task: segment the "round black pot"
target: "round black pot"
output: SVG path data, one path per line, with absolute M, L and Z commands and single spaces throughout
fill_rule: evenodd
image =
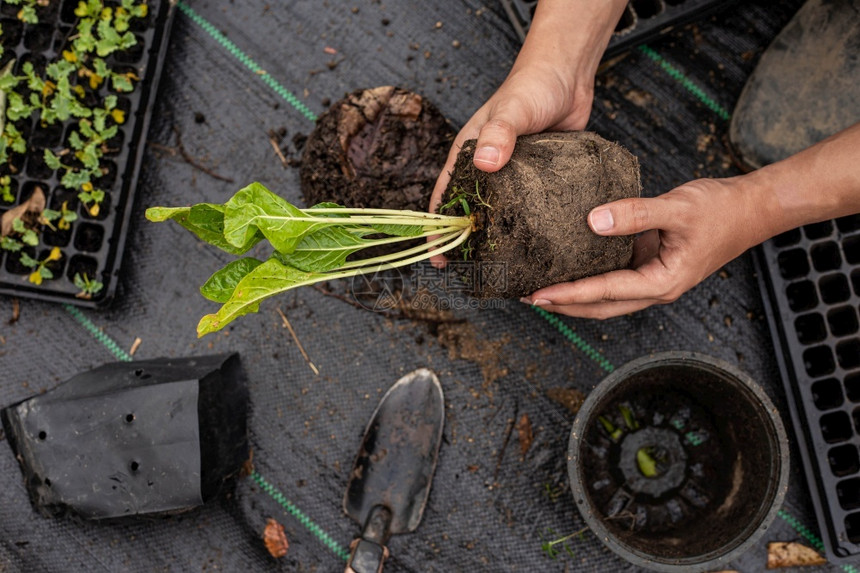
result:
M 568 471 L 574 499 L 589 528 L 611 550 L 633 564 L 658 571 L 684 573 L 720 569 L 755 543 L 771 524 L 781 506 L 788 485 L 789 451 L 785 429 L 771 400 L 750 377 L 724 361 L 692 352 L 667 352 L 637 359 L 612 372 L 588 395 L 573 424 L 568 451 Z

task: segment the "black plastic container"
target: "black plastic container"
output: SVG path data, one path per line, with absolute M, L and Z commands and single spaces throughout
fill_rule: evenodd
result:
M 156 0 L 149 3 L 149 14 L 144 18 L 133 21 L 132 27 L 139 44 L 128 50 L 107 57 L 108 64 L 115 68 L 134 72 L 139 78 L 132 93 L 115 93 L 105 82 L 98 91 L 100 98 L 112 94 L 119 97 L 118 107 L 126 112 L 126 120 L 119 128 L 119 134 L 112 143 L 118 151 L 105 156 L 101 163 L 110 170 L 99 182 L 107 194 L 97 217 L 92 217 L 77 199 L 77 193 L 61 187 L 58 174 L 43 164 L 44 148 L 59 151 L 75 122 L 42 127 L 36 116 L 18 123 L 29 143 L 26 160 L 16 163 L 17 173 L 12 174 L 15 203 L 0 203 L 0 214 L 29 198 L 36 184 L 45 192 L 48 208 L 58 210 L 64 201 L 77 210 L 78 218 L 68 231 L 55 232 L 46 227 L 39 233 L 40 245 L 24 249 L 28 255 L 41 259 L 54 247 L 61 248 L 62 258 L 50 264 L 55 277 L 36 285 L 27 281 L 30 270 L 18 262 L 19 255 L 0 249 L 0 293 L 91 307 L 104 306 L 114 298 L 149 123 L 167 46 L 176 4 L 169 0 Z M 48 7 L 39 9 L 39 25 L 23 24 L 15 17 L 18 7 L 5 5 L 0 17 L 4 49 L 2 65 L 14 58 L 16 74 L 24 61 L 33 61 L 36 69 L 57 59 L 76 24 L 75 8 L 80 0 L 53 0 Z M 81 290 L 72 282 L 77 272 L 104 284 L 104 288 L 90 299 L 75 297 Z M 2 166 L 0 175 L 9 174 L 8 168 Z
M 833 563 L 860 558 L 860 405 L 860 241 L 860 214 L 809 225 L 787 232 L 766 242 L 754 251 L 761 290 L 808 484 L 828 559 Z
M 675 26 L 679 26 L 717 11 L 730 4 L 735 0 L 630 0 L 618 23 L 603 57 L 611 57 L 632 47 L 669 31 Z M 537 4 L 537 0 L 500 0 L 518 36 L 523 42 L 530 27 Z
M 612 372 L 588 395 L 573 424 L 568 451 L 568 472 L 574 500 L 588 527 L 610 549 L 636 566 L 673 573 L 720 570 L 756 542 L 765 532 L 779 511 L 788 485 L 789 451 L 786 434 L 778 413 L 766 394 L 750 377 L 724 361 L 692 352 L 667 352 L 637 359 Z
M 249 455 L 247 436 L 247 388 L 238 353 L 188 358 L 162 358 L 143 361 L 110 363 L 74 376 L 56 388 L 0 410 L 0 415 L 9 443 L 19 461 L 32 502 L 45 515 L 61 515 L 69 512 L 90 519 L 105 519 L 184 512 L 210 500 L 221 491 L 227 478 L 236 474 Z

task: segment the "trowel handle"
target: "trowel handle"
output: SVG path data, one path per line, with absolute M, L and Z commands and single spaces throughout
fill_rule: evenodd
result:
M 384 561 L 388 558 L 389 552 L 386 546 L 361 538 L 357 538 L 350 545 L 351 554 L 345 569 L 345 573 L 382 573 Z

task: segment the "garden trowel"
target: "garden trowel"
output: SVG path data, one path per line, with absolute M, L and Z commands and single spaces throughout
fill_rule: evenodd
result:
M 442 388 L 435 374 L 427 369 L 419 369 L 406 375 L 395 383 L 382 398 L 367 427 L 351 473 L 344 500 L 344 511 L 362 526 L 361 536 L 352 542 L 346 573 L 380 573 L 389 551 L 385 545 L 390 535 L 414 531 L 420 523 L 428 497 L 440 447 L 444 422 L 444 408 Z

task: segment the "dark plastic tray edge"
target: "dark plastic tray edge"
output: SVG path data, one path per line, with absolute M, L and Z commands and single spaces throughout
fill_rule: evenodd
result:
M 820 534 L 822 538 L 827 559 L 832 563 L 856 563 L 859 555 L 839 556 L 834 549 L 839 546 L 838 536 L 831 526 L 832 520 L 826 508 L 826 500 L 821 491 L 820 476 L 822 471 L 817 462 L 817 458 L 809 451 L 814 446 L 812 438 L 806 428 L 810 427 L 803 412 L 798 406 L 797 386 L 799 382 L 789 364 L 787 348 L 788 344 L 782 325 L 777 321 L 774 300 L 773 284 L 762 245 L 752 248 L 752 254 L 763 305 L 786 398 L 788 403 L 793 430 L 802 461 L 807 490 L 811 498 Z
M 624 34 L 613 34 L 603 55 L 603 59 L 611 58 L 634 47 L 671 31 L 678 26 L 682 26 L 690 22 L 704 18 L 720 11 L 738 1 L 736 0 L 699 0 L 701 7 L 690 9 L 669 6 L 661 13 L 640 24 L 641 30 L 636 29 Z M 524 26 L 514 5 L 518 0 L 500 0 L 503 8 L 520 41 L 523 42 L 530 26 L 531 22 L 527 21 Z M 688 0 L 688 4 L 694 4 L 697 0 Z

